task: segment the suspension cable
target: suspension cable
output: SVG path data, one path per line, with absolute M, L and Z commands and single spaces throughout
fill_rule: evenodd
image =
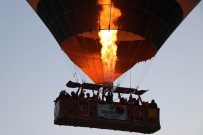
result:
M 141 71 L 137 80 L 137 83 L 135 81 L 135 86 L 134 86 L 135 88 L 137 84 L 137 88 L 139 86 L 140 86 L 146 76 L 146 75 L 148 72 L 152 64 L 154 59 L 152 59 L 148 61 L 146 65 L 142 68 L 142 71 Z
M 139 78 L 138 79 L 138 85 L 140 85 L 140 84 L 144 78 L 146 74 L 146 73 L 148 70 L 150 65 L 149 64 L 148 62 L 147 64 L 143 69 L 140 74 Z M 150 61 L 149 60 L 149 62 L 150 62 Z
M 77 81 L 77 80 L 74 75 L 75 74 L 74 69 L 73 70 L 70 62 L 72 61 L 69 59 L 69 56 L 67 60 L 68 64 L 68 66 L 71 68 L 69 68 L 72 74 L 76 81 Z
M 128 72 L 126 72 L 126 74 L 125 72 L 123 76 L 122 74 L 120 81 L 119 79 L 120 82 L 117 83 L 117 86 L 120 86 L 121 82 L 122 83 Z
M 130 70 L 130 89 L 131 87 L 131 68 Z
M 77 67 L 76 66 L 76 70 L 79 74 L 82 82 L 85 82 L 86 78 L 84 76 L 82 72 L 81 74 L 81 70 Z
M 75 72 L 73 76 L 76 77 L 76 82 L 78 82 L 77 74 L 75 65 L 74 63 L 74 68 Z
M 112 0 L 111 0 L 110 6 L 110 10 L 109 23 L 108 28 L 110 31 L 110 26 L 111 16 L 112 4 Z

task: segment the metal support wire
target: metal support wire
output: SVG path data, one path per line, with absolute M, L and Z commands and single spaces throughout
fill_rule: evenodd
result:
M 110 32 L 110 26 L 111 16 L 112 4 L 112 0 L 111 0 L 110 7 L 110 12 L 109 19 L 109 23 L 108 28 Z
M 118 81 L 117 86 L 120 86 L 120 84 L 123 82 L 124 79 L 128 73 L 128 72 L 124 73 L 124 75 L 121 77 L 121 79 Z M 119 81 L 121 81 L 119 82 Z
M 78 73 L 79 73 L 82 83 L 86 82 L 86 77 L 85 79 L 84 73 L 81 73 L 81 70 L 78 68 L 76 68 Z
M 139 46 L 139 47 L 136 52 L 136 54 L 135 52 L 132 58 L 131 58 L 129 66 L 133 63 L 133 59 L 137 57 L 138 59 L 139 55 L 137 55 L 137 54 L 141 48 L 141 42 Z M 145 75 L 143 75 L 147 73 L 143 73 L 144 71 L 148 71 L 146 69 L 145 70 L 144 69 L 142 73 L 140 78 L 138 78 L 138 82 L 140 80 L 144 80 L 143 79 Z M 144 16 L 143 14 L 141 21 L 140 19 L 140 23 L 141 23 L 144 17 Z M 148 7 L 150 2 L 148 2 L 146 8 L 147 10 L 147 6 Z M 151 21 L 150 21 L 147 26 L 147 29 L 149 25 Z M 130 77 L 131 78 L 131 74 Z M 159 3 L 159 5 L 160 5 L 160 4 Z M 145 10 L 145 12 L 146 12 L 146 11 Z M 131 24 L 130 23 L 130 25 L 131 25 Z M 146 33 L 146 30 L 145 31 Z M 144 33 L 144 35 L 145 35 L 145 34 Z M 148 68 L 149 68 L 149 67 L 148 66 Z M 130 80 L 131 80 L 132 79 L 130 79 Z M 140 82 L 141 82 L 142 81 L 140 81 Z M 131 85 L 131 82 L 130 83 Z
M 138 81 L 138 85 L 140 85 L 144 79 L 144 78 L 149 70 L 152 64 L 154 59 L 155 59 L 155 55 L 153 59 L 152 57 L 152 59 L 145 69 L 143 70 Z M 173 2 L 171 0 L 171 2 L 168 7 L 166 11 L 165 12 L 162 17 L 166 14 L 168 10 L 171 6 Z M 169 29 L 167 25 L 166 26 L 166 22 L 165 24 L 161 19 L 160 22 L 164 24 L 166 28 L 168 28 Z M 161 2 L 160 0 L 159 5 L 156 9 L 157 11 L 159 7 L 160 7 L 162 0 Z M 148 26 L 147 26 L 145 31 L 148 29 L 149 23 Z M 149 24 L 151 22 L 150 20 Z M 177 11 L 176 9 L 176 11 L 175 14 Z M 171 17 L 173 17 L 172 15 Z M 170 20 L 169 18 L 168 20 Z
M 73 78 L 75 73 L 74 70 L 72 68 L 70 61 L 71 61 L 68 57 L 68 60 L 67 61 L 70 68 L 68 69 L 70 69 L 73 76 Z M 77 80 L 76 77 L 75 79 Z
M 135 84 L 134 88 L 135 86 L 136 88 L 136 84 L 137 86 L 138 88 L 140 84 L 141 86 L 141 84 L 143 81 L 150 68 L 152 64 L 154 59 L 150 59 L 152 60 L 149 60 L 147 64 L 142 68 L 142 72 L 141 70 L 139 76 L 137 80 L 137 84 L 136 83 L 136 80 L 134 84 Z
M 131 87 L 131 68 L 130 70 L 130 89 Z
M 76 77 L 76 82 L 78 82 L 77 74 L 75 65 L 74 63 L 74 68 L 75 72 L 73 76 L 74 77 Z
M 151 61 L 152 63 L 151 59 L 148 64 L 147 63 L 146 67 L 144 67 L 143 71 L 141 73 L 138 81 L 138 85 L 142 84 L 141 83 L 144 79 L 144 78 L 149 70 L 149 69 L 151 65 Z

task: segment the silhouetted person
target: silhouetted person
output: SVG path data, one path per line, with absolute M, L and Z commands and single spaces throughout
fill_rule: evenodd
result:
M 122 95 L 119 93 L 118 92 L 118 97 L 120 101 L 121 104 L 126 104 L 127 102 L 125 98 L 120 96 Z
M 149 103 L 147 102 L 143 102 L 143 106 L 145 107 L 149 107 Z
M 81 87 L 79 87 L 76 93 L 73 91 L 71 93 L 72 98 L 77 99 L 79 95 L 78 95 L 80 88 Z
M 112 103 L 113 101 L 113 95 L 109 90 L 106 96 L 105 96 L 107 104 L 108 103 Z
M 59 97 L 66 97 L 67 93 L 65 90 L 62 90 L 59 95 Z
M 59 95 L 54 102 L 56 102 L 60 99 L 70 98 L 68 97 L 70 97 L 69 93 L 68 93 L 64 90 L 62 90 L 59 94 Z
M 79 99 L 84 99 L 85 95 L 84 91 L 82 90 L 79 95 Z
M 130 94 L 128 102 L 130 105 L 133 100 L 133 98 L 131 94 Z
M 124 98 L 120 96 L 122 95 L 119 93 L 118 92 L 118 97 L 120 101 L 120 103 L 124 103 Z
M 94 89 L 92 92 L 93 92 L 93 96 L 90 98 L 93 100 L 98 100 L 99 92 L 98 90 L 97 95 L 94 93 Z
M 90 94 L 88 93 L 86 93 L 86 99 L 89 99 L 87 100 L 91 99 Z
M 77 99 L 78 97 L 78 96 L 73 90 L 71 93 L 72 98 Z
M 139 100 L 135 98 L 133 98 L 133 105 L 138 106 L 139 106 Z
M 154 99 L 152 100 L 151 101 L 150 106 L 153 107 L 157 108 L 157 104 L 156 104 Z

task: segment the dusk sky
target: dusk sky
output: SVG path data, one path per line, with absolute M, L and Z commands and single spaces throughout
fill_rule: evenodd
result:
M 133 133 L 100 129 L 65 126 L 54 125 L 54 100 L 58 95 L 60 91 L 64 89 L 71 92 L 65 85 L 69 80 L 75 81 L 74 74 L 74 66 L 61 49 L 56 41 L 50 32 L 38 16 L 29 5 L 26 0 L 0 0 L 0 93 L 0 135 L 87 135 L 134 135 L 142 135 L 138 133 Z M 196 7 L 185 19 L 164 44 L 155 57 L 151 62 L 149 69 L 142 80 L 137 79 L 136 66 L 131 71 L 131 85 L 129 79 L 129 71 L 120 86 L 131 87 L 136 87 L 138 84 L 140 89 L 150 89 L 142 98 L 146 101 L 149 101 L 154 98 L 160 109 L 160 117 L 161 129 L 153 135 L 203 135 L 203 0 Z M 80 77 L 78 76 L 80 82 Z

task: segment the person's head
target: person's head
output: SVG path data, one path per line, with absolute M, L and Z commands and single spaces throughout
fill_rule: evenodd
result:
M 88 93 L 86 93 L 87 98 L 91 97 L 90 96 L 90 94 Z
M 152 101 L 151 99 L 151 103 L 155 103 L 155 102 L 154 98 Z
M 75 94 L 74 90 L 73 92 L 72 90 L 71 95 L 74 96 Z
M 64 90 L 63 89 L 60 93 L 60 95 L 66 95 L 66 91 Z

